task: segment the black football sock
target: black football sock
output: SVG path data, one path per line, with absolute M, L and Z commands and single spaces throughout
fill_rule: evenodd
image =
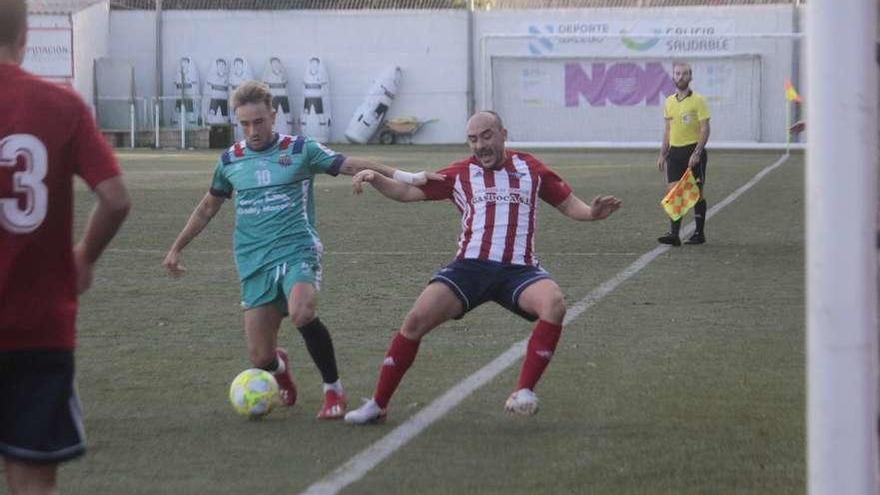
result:
M 317 317 L 306 325 L 298 328 L 305 342 L 308 351 L 320 372 L 324 383 L 335 383 L 339 378 L 332 339 L 327 329 Z
M 705 199 L 701 198 L 695 205 L 694 209 L 695 215 L 695 224 L 696 222 L 695 233 L 698 234 L 704 234 L 704 229 L 705 221 L 707 205 Z
M 281 363 L 276 354 L 270 362 L 260 368 L 271 373 L 276 373 L 279 369 Z
M 678 238 L 680 229 L 681 223 L 681 219 L 673 221 L 670 222 L 671 228 L 671 233 Z

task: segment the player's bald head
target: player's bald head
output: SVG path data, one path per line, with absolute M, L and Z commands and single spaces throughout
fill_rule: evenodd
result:
M 507 138 L 507 132 L 499 115 L 492 111 L 480 111 L 471 116 L 467 124 L 467 139 L 469 147 L 484 168 L 493 169 L 502 166 L 505 159 L 505 142 Z
M 19 42 L 22 35 L 26 30 L 27 26 L 27 7 L 26 0 L 0 0 L 0 46 L 12 46 Z
M 498 130 L 504 129 L 500 115 L 493 111 L 489 110 L 481 110 L 472 115 L 468 122 L 468 129 L 473 125 L 471 124 L 476 124 L 480 127 L 490 126 Z

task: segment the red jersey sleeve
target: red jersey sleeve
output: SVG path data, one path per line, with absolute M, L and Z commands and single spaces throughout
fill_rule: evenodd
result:
M 429 180 L 425 185 L 418 186 L 426 196 L 426 200 L 437 200 L 452 199 L 454 192 L 454 186 L 459 167 L 453 165 L 436 172 L 446 177 L 443 181 Z
M 541 185 L 538 193 L 540 198 L 555 207 L 567 199 L 572 192 L 572 188 L 562 179 L 558 175 L 545 165 L 540 164 L 537 169 L 541 179 Z
M 105 180 L 120 175 L 121 171 L 111 148 L 97 128 L 94 120 L 87 106 L 80 102 L 77 109 L 80 115 L 76 129 L 72 136 L 70 144 L 71 158 L 75 166 L 75 173 L 84 179 L 92 189 Z

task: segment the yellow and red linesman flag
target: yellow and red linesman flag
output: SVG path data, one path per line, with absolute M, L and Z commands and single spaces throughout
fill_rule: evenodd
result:
M 675 221 L 679 219 L 683 216 L 696 204 L 700 197 L 700 192 L 695 178 L 690 168 L 688 168 L 682 177 L 660 202 L 661 205 L 671 219 Z
M 788 101 L 797 103 L 801 103 L 802 99 L 796 90 L 793 86 L 790 79 L 787 79 L 785 83 L 785 96 Z

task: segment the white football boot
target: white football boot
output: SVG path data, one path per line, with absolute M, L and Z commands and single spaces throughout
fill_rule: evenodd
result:
M 531 390 L 524 388 L 512 393 L 505 403 L 505 409 L 507 413 L 522 415 L 533 415 L 537 413 L 539 408 L 539 403 L 538 398 L 535 393 Z
M 344 419 L 345 423 L 360 425 L 384 421 L 386 417 L 386 410 L 379 407 L 375 400 L 371 399 L 367 401 L 360 407 L 345 414 Z

